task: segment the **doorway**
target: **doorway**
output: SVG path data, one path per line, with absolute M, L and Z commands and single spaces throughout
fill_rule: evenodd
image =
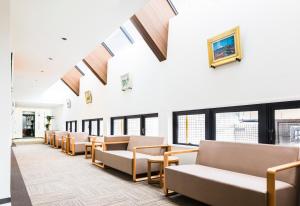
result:
M 35 112 L 23 112 L 22 120 L 23 124 L 22 132 L 23 134 L 23 138 L 30 138 L 35 137 Z

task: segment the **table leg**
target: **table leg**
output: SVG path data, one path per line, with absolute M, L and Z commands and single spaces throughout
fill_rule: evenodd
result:
M 148 179 L 148 185 L 151 181 L 151 163 L 152 162 L 148 161 L 148 175 L 147 173 Z
M 160 178 L 160 187 L 164 186 L 163 185 L 163 174 L 162 176 L 163 172 L 163 163 L 164 162 L 160 163 L 160 174 L 159 172 Z
M 87 160 L 87 147 L 85 145 L 85 157 Z

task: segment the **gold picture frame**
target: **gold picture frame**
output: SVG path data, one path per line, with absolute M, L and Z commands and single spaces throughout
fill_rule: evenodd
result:
M 89 90 L 85 92 L 85 98 L 86 104 L 88 104 L 92 103 L 92 94 L 90 90 Z
M 214 37 L 207 40 L 208 50 L 209 65 L 211 68 L 215 68 L 222 65 L 236 61 L 241 61 L 242 57 L 240 41 L 240 27 L 236 27 L 232 29 Z

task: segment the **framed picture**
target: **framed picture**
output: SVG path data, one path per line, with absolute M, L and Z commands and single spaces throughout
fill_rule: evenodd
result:
M 70 110 L 71 106 L 71 101 L 72 100 L 68 99 L 66 101 L 67 105 L 67 109 L 68 107 Z
M 208 40 L 207 42 L 208 46 L 209 66 L 213 68 L 215 68 L 218 66 L 232 62 L 237 61 L 241 61 L 242 58 L 240 42 L 240 32 L 239 27 L 236 27 L 219 35 L 209 39 Z
M 92 103 L 92 94 L 90 90 L 89 90 L 85 92 L 85 96 L 86 104 L 88 104 Z
M 125 74 L 121 76 L 121 81 L 122 91 L 124 91 L 131 90 L 132 88 L 132 83 L 129 73 Z

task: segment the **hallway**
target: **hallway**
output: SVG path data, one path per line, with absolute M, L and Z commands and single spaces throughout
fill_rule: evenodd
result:
M 187 206 L 199 205 L 199 203 L 187 198 L 180 196 L 175 196 L 171 198 L 165 198 L 160 189 L 153 185 L 149 185 L 145 182 L 133 183 L 128 175 L 109 169 L 103 170 L 92 165 L 91 160 L 87 160 L 82 156 L 68 156 L 60 152 L 60 150 L 53 149 L 45 145 L 36 144 L 34 145 L 21 145 L 13 148 L 24 180 L 31 200 L 34 206 L 55 205 L 63 206 L 64 205 L 76 206 L 91 205 L 111 205 L 116 206 L 127 205 L 138 206 L 136 205 L 150 206 L 154 206 L 189 205 Z

